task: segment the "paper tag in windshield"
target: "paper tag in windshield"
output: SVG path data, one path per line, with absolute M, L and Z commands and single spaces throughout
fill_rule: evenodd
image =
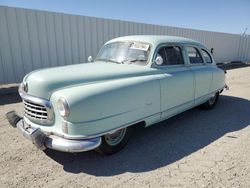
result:
M 139 43 L 135 43 L 137 42 L 133 43 L 132 44 L 130 48 L 133 49 L 141 50 L 146 51 L 149 49 L 149 44 Z

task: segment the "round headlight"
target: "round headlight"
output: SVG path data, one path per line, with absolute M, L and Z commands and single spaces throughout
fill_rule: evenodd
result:
M 24 93 L 24 87 L 23 83 L 21 83 L 18 89 L 18 91 L 20 95 Z
M 18 90 L 20 95 L 22 96 L 23 94 L 28 92 L 28 86 L 27 82 L 22 82 L 20 85 Z
M 67 102 L 65 98 L 60 98 L 57 102 L 57 107 L 59 112 L 62 117 L 68 117 L 69 115 L 69 107 Z

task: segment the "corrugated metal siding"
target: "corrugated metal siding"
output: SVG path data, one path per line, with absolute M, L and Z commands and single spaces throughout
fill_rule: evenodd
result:
M 224 33 L 212 32 L 189 29 L 130 22 L 126 21 L 115 20 L 65 14 L 31 10 L 25 9 L 0 6 L 0 84 L 9 83 L 20 82 L 25 74 L 33 70 L 46 67 L 60 66 L 70 64 L 82 63 L 86 62 L 89 55 L 95 56 L 102 45 L 107 41 L 113 38 L 120 36 L 138 34 L 146 34 L 169 35 L 181 36 L 191 38 L 199 41 L 203 43 L 209 48 L 214 48 L 216 62 L 241 60 L 242 61 L 250 61 L 250 37 Z
M 249 61 L 250 59 L 250 37 L 245 35 L 246 36 L 241 36 L 239 42 L 239 48 L 237 58 L 242 61 Z

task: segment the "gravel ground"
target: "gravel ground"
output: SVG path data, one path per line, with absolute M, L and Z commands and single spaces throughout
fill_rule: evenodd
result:
M 92 151 L 78 154 L 70 154 L 48 150 L 44 152 L 38 150 L 16 130 L 10 127 L 3 115 L 8 111 L 14 109 L 21 113 L 22 107 L 19 97 L 15 94 L 1 95 L 0 100 L 0 187 L 193 187 L 250 187 L 250 75 L 250 67 L 228 70 L 227 80 L 230 90 L 223 92 L 218 103 L 216 108 L 210 111 L 205 111 L 195 108 L 156 125 L 146 129 L 138 128 L 126 148 L 115 155 L 111 156 L 102 156 Z

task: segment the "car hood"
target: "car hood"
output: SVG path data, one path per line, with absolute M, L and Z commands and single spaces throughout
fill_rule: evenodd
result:
M 72 65 L 64 66 L 60 67 L 37 70 L 32 72 L 25 76 L 24 80 L 28 85 L 28 94 L 34 96 L 46 99 L 49 99 L 53 92 L 62 88 L 71 87 L 78 85 L 89 84 L 93 84 L 96 82 L 104 81 L 114 79 L 118 79 L 128 77 L 139 76 L 151 74 L 154 69 L 149 68 L 145 66 L 111 63 L 97 62 L 95 63 L 88 63 Z

